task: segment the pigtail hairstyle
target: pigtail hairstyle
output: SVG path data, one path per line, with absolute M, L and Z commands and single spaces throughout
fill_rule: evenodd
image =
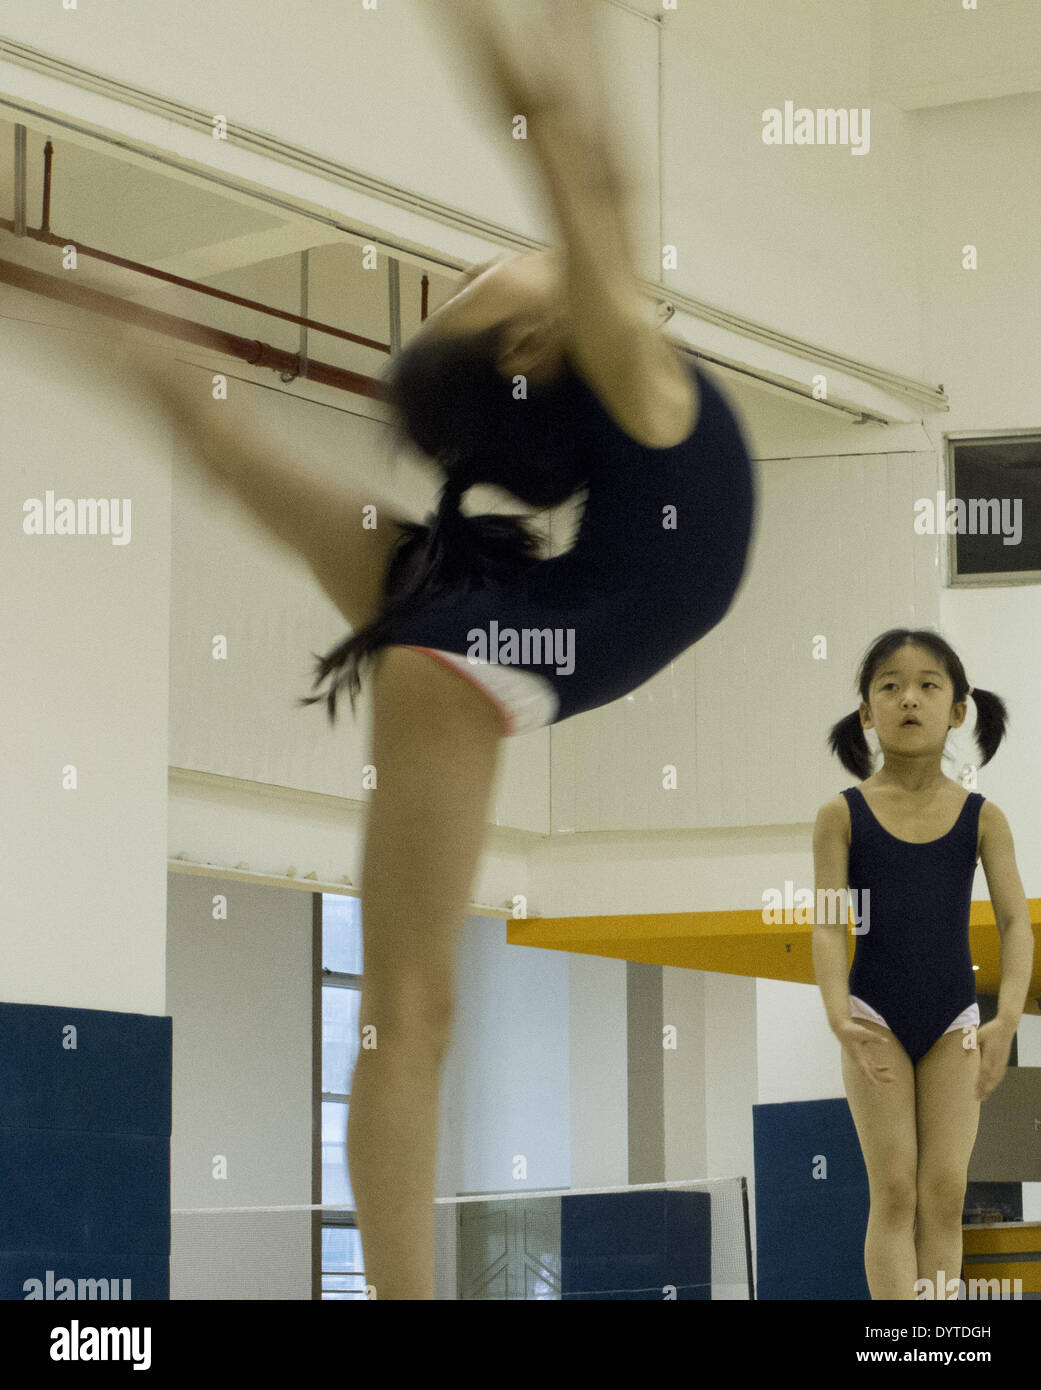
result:
M 871 774 L 871 751 L 864 734 L 859 712 L 855 710 L 833 726 L 829 734 L 828 740 L 830 751 L 838 756 L 843 765 L 860 781 L 865 781 Z
M 893 652 L 906 645 L 922 646 L 932 651 L 946 670 L 954 688 L 956 704 L 970 697 L 976 702 L 977 712 L 975 740 L 981 756 L 981 767 L 992 759 L 1007 731 L 1008 711 L 1003 699 L 993 692 L 969 685 L 962 663 L 953 648 L 938 634 L 930 630 L 891 629 L 875 640 L 862 661 L 857 680 L 861 700 L 867 704 L 872 680 L 880 666 Z M 847 769 L 861 781 L 866 780 L 872 773 L 872 756 L 860 719 L 858 709 L 832 726 L 827 739 L 829 747 Z

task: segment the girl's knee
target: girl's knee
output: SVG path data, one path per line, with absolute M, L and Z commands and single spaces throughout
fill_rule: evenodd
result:
M 379 998 L 362 999 L 363 1016 L 359 1021 L 365 1046 L 372 1049 L 396 1047 L 438 1047 L 451 1034 L 454 1017 L 454 1001 L 450 985 L 446 981 L 435 985 L 415 985 L 411 980 L 396 981 L 380 992 Z
M 950 1219 L 960 1221 L 963 1210 L 967 1179 L 964 1171 L 931 1168 L 920 1173 L 918 1184 L 918 1204 L 920 1212 L 927 1218 Z
M 905 1218 L 913 1220 L 917 1208 L 918 1196 L 914 1160 L 893 1160 L 886 1168 L 883 1174 L 870 1182 L 871 1204 L 873 1212 L 880 1212 L 894 1219 Z

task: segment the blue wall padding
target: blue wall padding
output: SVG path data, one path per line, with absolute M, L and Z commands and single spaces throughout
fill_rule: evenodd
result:
M 845 1098 L 753 1106 L 757 1256 L 757 1297 L 762 1300 L 866 1300 L 870 1297 L 864 1267 L 864 1246 L 869 1208 L 868 1179 L 851 1113 Z M 815 1158 L 825 1157 L 827 1177 L 814 1178 Z
M 122 1299 L 125 1280 L 130 1280 L 131 1300 L 167 1300 L 169 1296 L 169 1256 L 96 1251 L 90 1254 L 66 1250 L 35 1250 L 31 1252 L 0 1252 L 0 1288 L 4 1299 L 28 1300 L 35 1287 L 29 1281 L 37 1279 L 44 1288 L 38 1297 L 45 1298 L 47 1291 L 47 1272 L 51 1271 L 52 1297 L 65 1302 L 70 1296 L 77 1301 L 82 1288 L 85 1301 L 101 1290 L 80 1284 L 80 1280 L 109 1280 L 109 1297 Z M 60 1277 L 76 1281 L 76 1293 L 56 1284 Z
M 130 1279 L 133 1299 L 169 1298 L 172 1019 L 165 1017 L 61 1007 L 0 1003 L 0 1300 L 25 1299 L 24 1281 L 54 1271 L 54 1278 Z M 77 1030 L 75 1050 L 62 1045 L 69 1024 Z
M 711 1298 L 711 1197 L 705 1192 L 657 1191 L 568 1196 L 561 1197 L 561 1300 L 665 1300 L 664 1289 L 675 1286 L 677 1300 L 707 1300 Z
M 59 1128 L 170 1136 L 172 1019 L 165 1017 L 58 1007 L 0 1003 L 0 1128 Z M 62 1045 L 62 1031 L 68 1024 L 77 1028 L 77 1050 L 66 1050 Z

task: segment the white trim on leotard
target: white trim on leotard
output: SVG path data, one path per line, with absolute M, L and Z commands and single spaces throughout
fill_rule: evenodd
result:
M 876 1010 L 855 996 L 850 996 L 851 1014 L 852 1018 L 859 1018 L 874 1022 L 889 1029 L 888 1023 Z M 970 1026 L 979 1026 L 980 1016 L 978 1004 L 974 1004 L 965 1010 L 944 1030 L 945 1034 Z
M 535 672 L 515 666 L 482 662 L 461 654 L 416 645 L 415 650 L 427 652 L 458 670 L 464 676 L 481 687 L 503 711 L 509 724 L 508 737 L 535 731 L 552 723 L 559 709 L 559 698 L 550 680 Z

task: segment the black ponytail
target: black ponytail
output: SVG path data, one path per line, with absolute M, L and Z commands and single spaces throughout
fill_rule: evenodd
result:
M 326 699 L 331 723 L 335 721 L 337 692 L 346 684 L 354 710 L 364 665 L 393 638 L 394 625 L 422 601 L 448 590 L 462 594 L 496 580 L 507 582 L 540 560 L 540 538 L 519 515 L 465 515 L 460 506 L 462 495 L 474 484 L 493 484 L 533 507 L 556 507 L 588 485 L 590 450 L 583 426 L 584 387 L 567 360 L 553 380 L 537 382 L 506 378 L 498 372 L 507 320 L 470 335 L 420 334 L 390 362 L 384 381 L 386 399 L 393 409 L 397 444 L 407 442 L 437 464 L 444 480 L 437 510 L 424 525 L 403 522 L 384 577 L 382 609 L 375 620 L 317 660 L 315 687 L 333 676 L 329 692 L 300 700 L 306 706 Z
M 867 780 L 871 773 L 871 751 L 864 734 L 859 711 L 854 711 L 832 727 L 828 737 L 829 750 L 838 756 L 843 765 L 861 781 Z
M 1009 716 L 1006 704 L 1001 697 L 994 693 L 975 686 L 971 692 L 971 697 L 975 702 L 977 709 L 977 719 L 975 737 L 977 746 L 981 753 L 981 765 L 985 765 L 993 757 L 1006 734 Z
M 857 681 L 861 700 L 867 704 L 872 681 L 881 664 L 903 645 L 921 646 L 931 650 L 945 668 L 954 687 L 954 704 L 972 698 L 977 708 L 975 739 L 983 767 L 992 759 L 1007 731 L 1008 711 L 1003 699 L 992 691 L 970 687 L 961 661 L 954 649 L 938 634 L 930 630 L 891 629 L 875 640 L 862 661 Z M 866 780 L 872 773 L 872 757 L 857 710 L 837 722 L 830 730 L 827 741 L 831 752 L 838 756 L 843 765 L 861 781 Z
M 464 592 L 485 586 L 487 580 L 508 580 L 539 560 L 540 539 L 519 516 L 488 514 L 466 516 L 459 505 L 470 483 L 453 476 L 443 486 L 437 512 L 427 518 L 428 524 L 399 523 L 400 534 L 386 570 L 381 611 L 378 617 L 322 657 L 316 656 L 315 688 L 334 675 L 327 693 L 303 698 L 298 703 L 308 706 L 326 700 L 330 722 L 335 724 L 337 692 L 347 686 L 353 713 L 365 670 L 379 650 L 391 641 L 395 624 L 420 601 L 448 590 Z

